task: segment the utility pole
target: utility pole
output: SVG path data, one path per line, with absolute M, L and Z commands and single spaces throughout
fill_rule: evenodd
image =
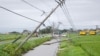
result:
M 96 30 L 98 30 L 98 25 L 96 25 Z
M 54 28 L 55 25 L 53 21 L 52 30 L 52 38 L 54 38 L 54 33 L 55 29 L 54 31 L 55 27 Z
M 63 3 L 63 1 L 61 2 L 52 10 L 42 22 L 36 27 L 34 31 L 32 31 L 32 33 L 26 37 L 27 38 L 23 41 L 21 43 L 15 50 L 15 52 L 21 48 L 27 41 L 30 37 L 31 39 L 31 37 L 40 27 L 49 17 L 54 13 L 52 12 L 55 12 L 58 7 Z
M 57 25 L 56 31 L 58 35 L 59 40 L 61 41 L 61 36 L 59 28 L 62 23 L 60 22 L 58 22 L 58 27 Z

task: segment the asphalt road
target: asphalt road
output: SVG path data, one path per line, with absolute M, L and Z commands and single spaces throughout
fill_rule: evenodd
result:
M 41 45 L 37 47 L 25 54 L 22 56 L 56 56 L 57 51 L 58 49 L 59 43 L 57 42 L 58 40 L 57 39 L 53 39 L 53 40 L 47 42 L 42 45 Z M 56 42 L 58 43 L 55 43 Z

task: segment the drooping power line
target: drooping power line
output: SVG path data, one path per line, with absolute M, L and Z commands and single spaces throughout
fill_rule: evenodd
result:
M 0 8 L 1 8 L 12 13 L 17 15 L 23 17 L 32 21 L 34 21 L 38 23 L 42 23 L 38 21 L 30 18 L 22 15 L 13 11 L 10 10 L 2 6 L 0 6 Z
M 36 9 L 42 12 L 44 13 L 41 15 L 41 16 L 45 14 L 45 11 L 40 9 L 37 7 L 24 0 L 22 0 L 23 2 L 27 4 Z
M 28 40 L 30 37 L 31 39 L 31 37 L 41 26 L 49 17 L 53 14 L 60 5 L 61 3 L 57 5 L 47 16 L 48 17 L 44 17 L 46 18 L 40 23 L 42 24 L 40 24 L 36 27 L 34 31 L 32 31 L 32 33 L 26 37 L 26 39 L 21 43 L 20 44 L 15 50 L 15 52 L 19 50 Z
M 73 28 L 75 28 L 75 27 L 72 20 L 68 10 L 67 11 L 65 7 L 62 7 L 62 9 L 66 17 Z
M 60 1 L 55 1 L 59 4 L 61 2 L 63 2 L 60 6 L 66 18 L 67 18 L 73 29 L 75 29 L 75 26 L 70 15 L 66 5 L 65 0 L 58 0 Z

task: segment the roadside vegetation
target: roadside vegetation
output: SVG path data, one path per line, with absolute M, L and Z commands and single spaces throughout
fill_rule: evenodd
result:
M 13 40 L 19 37 L 20 35 L 21 34 L 0 34 L 0 41 L 2 41 Z M 27 35 L 21 35 L 21 39 L 22 38 L 23 38 Z
M 50 40 L 52 38 L 46 37 L 42 38 L 34 39 L 32 41 L 32 39 L 26 42 L 19 50 L 15 52 L 15 50 L 18 46 L 20 43 L 21 42 L 13 43 L 15 44 L 10 43 L 8 44 L 0 45 L 0 56 L 22 56 L 23 53 L 25 53 L 30 50 L 43 43 Z
M 88 56 L 87 52 L 86 54 L 85 52 L 86 51 L 84 51 L 78 46 L 74 46 L 71 42 L 67 40 L 66 42 L 65 40 L 61 42 L 60 45 L 57 56 Z
M 66 38 L 70 40 L 65 41 L 62 41 L 60 44 L 59 51 L 58 49 L 58 54 L 56 55 L 61 56 L 100 56 L 100 47 L 99 49 L 100 45 L 100 35 L 82 35 L 74 34 L 70 34 L 70 38 Z

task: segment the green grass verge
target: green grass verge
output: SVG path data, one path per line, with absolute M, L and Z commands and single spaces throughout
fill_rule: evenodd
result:
M 16 52 L 15 53 L 15 49 L 18 47 L 19 43 L 11 44 L 7 44 L 3 45 L 0 46 L 0 56 L 22 56 L 22 54 L 27 52 L 28 51 L 41 44 L 45 42 L 46 41 L 48 41 L 52 38 L 44 37 L 46 38 L 41 38 L 33 40 L 30 40 L 26 42 L 23 46 L 24 47 L 22 47 Z M 5 48 L 7 46 L 9 47 Z M 9 46 L 7 45 L 11 45 Z
M 88 54 L 83 51 L 79 46 L 75 46 L 71 43 L 67 41 L 64 41 L 60 43 L 59 51 L 58 52 L 57 56 L 88 56 Z
M 18 36 L 21 34 L 0 34 L 0 41 L 12 40 L 18 38 Z M 20 36 L 23 38 L 24 38 L 27 36 L 25 35 Z
M 74 43 L 74 45 L 79 46 L 83 49 L 86 53 L 88 53 L 89 56 L 100 56 L 100 35 L 74 35 L 76 34 L 72 35 L 74 34 L 70 35 L 72 39 L 72 40 Z M 80 45 L 81 45 L 82 46 L 80 46 Z

